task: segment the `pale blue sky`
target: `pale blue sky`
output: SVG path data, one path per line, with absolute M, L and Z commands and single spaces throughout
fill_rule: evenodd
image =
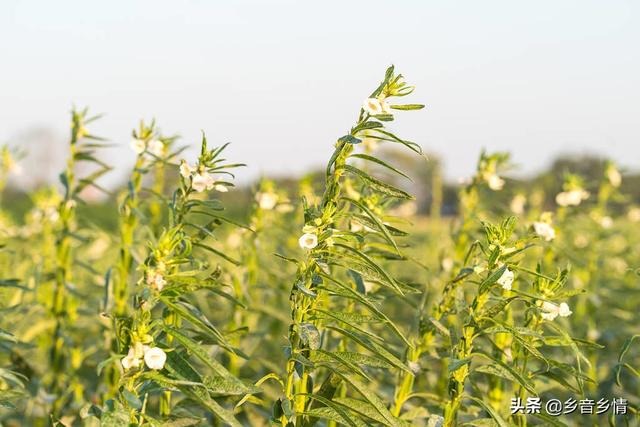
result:
M 12 141 L 28 128 L 44 125 L 66 136 L 70 105 L 90 105 L 94 111 L 107 113 L 97 127 L 100 134 L 128 148 L 112 151 L 108 158 L 122 170 L 130 164 L 129 133 L 140 118 L 155 117 L 165 131 L 181 133 L 184 143 L 195 143 L 202 128 L 213 143 L 233 142 L 229 157 L 250 164 L 240 175 L 245 179 L 264 173 L 298 172 L 326 162 L 336 138 L 347 131 L 363 98 L 380 79 L 386 66 L 392 62 L 418 88 L 412 101 L 427 103 L 427 110 L 402 114 L 393 129 L 444 157 L 450 178 L 469 175 L 481 148 L 509 150 L 527 172 L 544 166 L 556 153 L 569 151 L 606 153 L 631 168 L 640 167 L 640 2 L 631 0 L 585 1 L 326 1 L 322 2 L 177 0 L 166 1 L 2 0 L 0 6 L 0 141 Z

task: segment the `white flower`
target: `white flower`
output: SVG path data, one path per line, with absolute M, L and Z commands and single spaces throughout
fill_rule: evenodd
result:
M 505 181 L 496 174 L 490 174 L 486 180 L 488 185 L 491 190 L 495 191 L 499 191 L 503 189 L 505 182 Z
M 640 208 L 636 207 L 633 207 L 628 211 L 627 216 L 630 221 L 635 222 L 640 222 Z
M 534 222 L 533 227 L 536 234 L 541 237 L 546 241 L 552 241 L 556 236 L 555 230 L 549 223 L 545 222 Z
M 159 370 L 163 368 L 165 364 L 166 360 L 166 353 L 161 349 L 157 347 L 153 347 L 148 349 L 144 354 L 144 361 L 148 368 L 155 370 Z
M 367 98 L 363 103 L 362 107 L 367 113 L 371 115 L 375 115 L 386 114 L 387 107 L 383 103 L 385 102 L 375 98 Z
M 312 249 L 316 247 L 318 243 L 318 239 L 316 234 L 312 233 L 305 233 L 300 237 L 299 242 L 300 247 L 304 249 Z
M 215 184 L 213 188 L 215 191 L 222 192 L 224 193 L 229 191 L 227 186 L 222 184 Z
M 148 146 L 148 150 L 153 154 L 158 157 L 162 157 L 164 154 L 165 150 L 165 146 L 163 142 L 159 140 L 153 140 L 149 141 Z
M 141 364 L 141 359 L 143 355 L 144 348 L 148 346 L 144 346 L 138 342 L 131 347 L 129 349 L 127 356 L 121 359 L 121 363 L 122 367 L 126 370 L 133 368 L 138 368 Z
M 121 364 L 124 369 L 124 370 L 128 370 L 132 368 L 136 368 L 140 366 L 140 359 L 132 358 L 131 356 L 127 355 L 127 356 L 121 359 Z
M 602 227 L 606 229 L 608 229 L 612 227 L 613 225 L 613 219 L 609 216 L 605 216 L 601 218 L 599 222 Z
M 145 151 L 146 147 L 146 145 L 145 141 L 137 138 L 133 138 L 135 139 L 132 139 L 130 144 L 132 149 L 133 149 L 136 154 L 141 154 Z
M 276 205 L 278 201 L 278 197 L 276 194 L 269 192 L 259 192 L 255 194 L 255 198 L 260 208 L 264 210 L 269 210 L 273 209 Z
M 203 173 L 198 173 L 193 175 L 192 180 L 192 186 L 194 190 L 198 192 L 202 192 L 206 190 L 209 190 L 213 188 L 215 184 L 215 180 L 213 178 L 210 174 L 206 172 L 201 172 Z
M 512 200 L 510 204 L 510 208 L 512 212 L 518 215 L 520 215 L 524 213 L 524 209 L 526 202 L 526 198 L 525 196 L 521 194 L 517 194 Z
M 538 302 L 542 311 L 541 316 L 544 320 L 553 321 L 558 315 L 562 317 L 567 317 L 572 314 L 571 310 L 567 304 L 563 302 L 559 306 L 553 303 L 546 301 L 542 303 Z
M 504 290 L 510 291 L 512 288 L 512 284 L 514 280 L 514 273 L 507 268 L 506 268 L 502 275 L 501 276 L 497 281 L 498 284 L 501 285 Z
M 186 179 L 189 178 L 195 171 L 197 169 L 191 166 L 184 160 L 182 160 L 180 166 L 179 170 L 182 177 Z
M 607 178 L 612 186 L 614 187 L 618 187 L 621 185 L 622 177 L 620 173 L 614 166 L 608 168 L 606 172 Z
M 154 270 L 150 270 L 147 274 L 147 278 L 146 280 L 147 284 L 158 291 L 162 291 L 162 290 L 166 284 L 166 281 L 163 276 L 160 272 Z
M 573 313 L 572 312 L 567 304 L 563 302 L 564 303 L 561 303 L 558 310 L 558 314 L 562 317 L 567 317 L 571 315 Z
M 582 201 L 587 199 L 590 194 L 586 191 L 582 189 L 576 189 L 569 191 L 558 193 L 556 197 L 556 203 L 560 206 L 564 207 L 569 206 L 578 206 Z
M 454 265 L 454 262 L 452 258 L 448 257 L 442 259 L 441 264 L 443 271 L 448 272 L 452 270 Z

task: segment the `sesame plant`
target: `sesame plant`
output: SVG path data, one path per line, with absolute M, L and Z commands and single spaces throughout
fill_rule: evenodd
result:
M 96 120 L 85 110 L 73 110 L 70 139 L 65 145 L 67 160 L 58 185 L 47 183 L 27 191 L 19 174 L 31 166 L 24 150 L 6 146 L 0 152 L 0 426 L 281 426 L 285 427 L 390 426 L 639 426 L 640 353 L 637 314 L 640 248 L 640 206 L 630 173 L 603 159 L 591 171 L 569 162 L 538 179 L 512 176 L 509 153 L 481 151 L 473 177 L 457 185 L 447 182 L 446 173 L 425 156 L 420 145 L 398 136 L 396 117 L 424 106 L 402 101 L 415 90 L 390 66 L 380 84 L 366 98 L 346 134 L 336 139 L 324 169 L 295 179 L 264 177 L 235 189 L 235 164 L 224 159 L 227 145 L 211 148 L 204 136 L 196 147 L 176 147 L 176 137 L 164 135 L 154 122 L 140 122 L 128 144 L 132 166 L 122 181 L 103 188 L 101 179 L 110 168 L 103 159 L 108 145 L 87 129 Z M 563 412 L 551 416 L 544 403 L 555 399 L 564 404 Z M 431 174 L 406 164 L 428 165 Z M 422 163 L 405 161 L 416 156 Z
M 367 326 L 372 323 L 379 323 L 392 334 L 406 341 L 402 332 L 380 308 L 372 295 L 367 295 L 365 281 L 399 295 L 412 290 L 387 273 L 378 259 L 395 258 L 399 249 L 392 235 L 394 228 L 385 224 L 375 208 L 395 199 L 411 199 L 408 193 L 378 179 L 352 164 L 356 160 L 366 160 L 402 175 L 400 171 L 376 157 L 354 152 L 356 146 L 362 142 L 362 138 L 399 143 L 419 153 L 417 146 L 396 136 L 385 128 L 384 123 L 393 120 L 393 110 L 419 110 L 423 105 L 388 103 L 392 98 L 406 96 L 413 91 L 391 67 L 387 71 L 384 80 L 365 102 L 356 122 L 348 134 L 338 139 L 326 169 L 324 194 L 317 205 L 310 205 L 304 201 L 304 225 L 298 245 L 308 252 L 303 260 L 288 259 L 299 267 L 290 292 L 291 320 L 288 337 L 286 371 L 282 378 L 276 377 L 282 387 L 283 396 L 274 402 L 271 421 L 279 425 L 296 426 L 314 425 L 323 419 L 332 423 L 364 425 L 366 420 L 394 426 L 401 422 L 391 414 L 379 393 L 366 382 L 374 380 L 364 367 L 409 370 L 399 358 L 383 346 L 380 337 Z M 361 314 L 349 309 L 354 305 L 361 306 L 368 314 Z M 347 187 L 347 176 L 358 181 Z M 360 224 L 354 230 L 349 224 Z

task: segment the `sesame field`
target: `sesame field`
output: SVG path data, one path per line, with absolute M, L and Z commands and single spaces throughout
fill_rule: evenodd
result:
M 286 180 L 266 176 L 246 186 L 235 182 L 248 169 L 208 132 L 195 142 L 164 135 L 155 122 L 142 122 L 133 128 L 128 154 L 135 163 L 122 185 L 106 189 L 101 183 L 112 167 L 102 154 L 113 143 L 93 134 L 96 118 L 88 108 L 71 112 L 65 164 L 57 182 L 20 193 L 7 184 L 35 166 L 24 162 L 19 147 L 2 147 L 0 176 L 0 426 L 280 426 L 285 427 L 363 426 L 638 426 L 640 398 L 640 180 L 604 157 L 590 163 L 566 162 L 535 179 L 518 178 L 507 152 L 477 151 L 477 169 L 465 182 L 446 183 L 436 157 L 426 153 L 429 147 L 394 131 L 394 125 L 410 115 L 427 115 L 420 92 L 391 66 L 356 103 L 352 124 L 326 143 L 329 154 L 318 171 Z

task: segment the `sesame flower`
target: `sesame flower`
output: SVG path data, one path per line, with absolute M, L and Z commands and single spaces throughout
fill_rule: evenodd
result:
M 132 139 L 130 145 L 134 152 L 139 155 L 143 153 L 146 149 L 146 142 L 143 140 L 137 138 L 133 138 L 135 139 Z
M 486 179 L 486 181 L 490 189 L 494 191 L 499 191 L 503 189 L 505 182 L 505 181 L 496 174 L 490 174 Z
M 611 165 L 611 166 L 607 168 L 606 173 L 607 178 L 612 186 L 616 188 L 620 186 L 622 181 L 622 177 L 620 173 L 616 168 L 615 166 Z
M 571 206 L 577 206 L 584 200 L 588 199 L 590 193 L 582 189 L 575 189 L 568 191 L 562 192 L 557 194 L 556 199 L 556 203 L 560 206 L 564 207 Z
M 206 190 L 211 190 L 215 185 L 215 181 L 209 173 L 205 172 L 201 172 L 193 175 L 192 178 L 192 186 L 194 190 L 198 192 L 202 192 Z
M 165 150 L 165 146 L 163 142 L 155 139 L 148 142 L 148 150 L 153 154 L 158 157 L 162 157 L 164 154 Z
M 133 346 L 130 347 L 127 356 L 121 359 L 121 363 L 122 367 L 126 370 L 133 368 L 137 368 L 141 366 L 141 360 L 149 347 L 137 341 Z
M 371 115 L 375 115 L 382 114 L 383 110 L 382 111 L 382 106 L 377 98 L 368 98 L 363 102 L 363 106 L 362 107 L 365 111 L 366 112 Z
M 502 275 L 501 276 L 497 281 L 498 284 L 505 290 L 510 291 L 512 288 L 512 284 L 514 280 L 514 273 L 507 268 L 506 268 Z
M 542 311 L 540 314 L 543 320 L 553 321 L 558 316 L 562 317 L 566 317 L 571 316 L 572 312 L 567 304 L 563 302 L 559 305 L 546 301 L 542 302 L 538 301 L 538 305 L 539 305 Z
M 163 276 L 159 271 L 155 270 L 150 270 L 147 274 L 146 280 L 147 284 L 158 291 L 162 291 L 162 290 L 166 284 L 166 281 Z
M 255 198 L 260 208 L 264 210 L 269 210 L 273 209 L 276 205 L 278 201 L 278 197 L 276 194 L 269 192 L 259 192 L 255 194 Z
M 183 178 L 188 179 L 196 170 L 197 169 L 191 166 L 184 160 L 182 160 L 179 168 L 180 174 Z
M 305 233 L 300 237 L 299 242 L 298 242 L 301 248 L 306 249 L 310 249 L 308 250 L 315 248 L 318 244 L 318 239 L 316 234 L 314 233 Z
M 374 98 L 367 98 L 363 103 L 362 108 L 369 114 L 373 116 L 377 115 L 386 114 L 392 114 L 391 109 L 387 102 L 382 99 Z
M 526 198 L 523 194 L 518 194 L 511 200 L 510 207 L 511 211 L 516 214 L 519 215 L 523 214 L 527 199 Z
M 603 216 L 599 221 L 600 225 L 605 229 L 608 229 L 612 227 L 613 225 L 613 219 L 609 216 Z
M 627 214 L 628 219 L 633 222 L 640 222 L 640 208 L 636 207 L 630 208 Z
M 166 353 L 161 349 L 157 347 L 153 347 L 148 349 L 144 354 L 144 361 L 148 368 L 155 370 L 159 370 L 163 368 L 165 364 L 166 360 Z
M 555 230 L 552 225 L 547 222 L 538 221 L 533 223 L 533 227 L 536 234 L 541 237 L 546 241 L 552 241 L 556 236 Z
M 128 370 L 132 368 L 138 368 L 140 365 L 140 359 L 136 358 L 134 354 L 134 349 L 130 348 L 128 353 L 125 357 L 121 359 L 121 364 L 124 370 Z

